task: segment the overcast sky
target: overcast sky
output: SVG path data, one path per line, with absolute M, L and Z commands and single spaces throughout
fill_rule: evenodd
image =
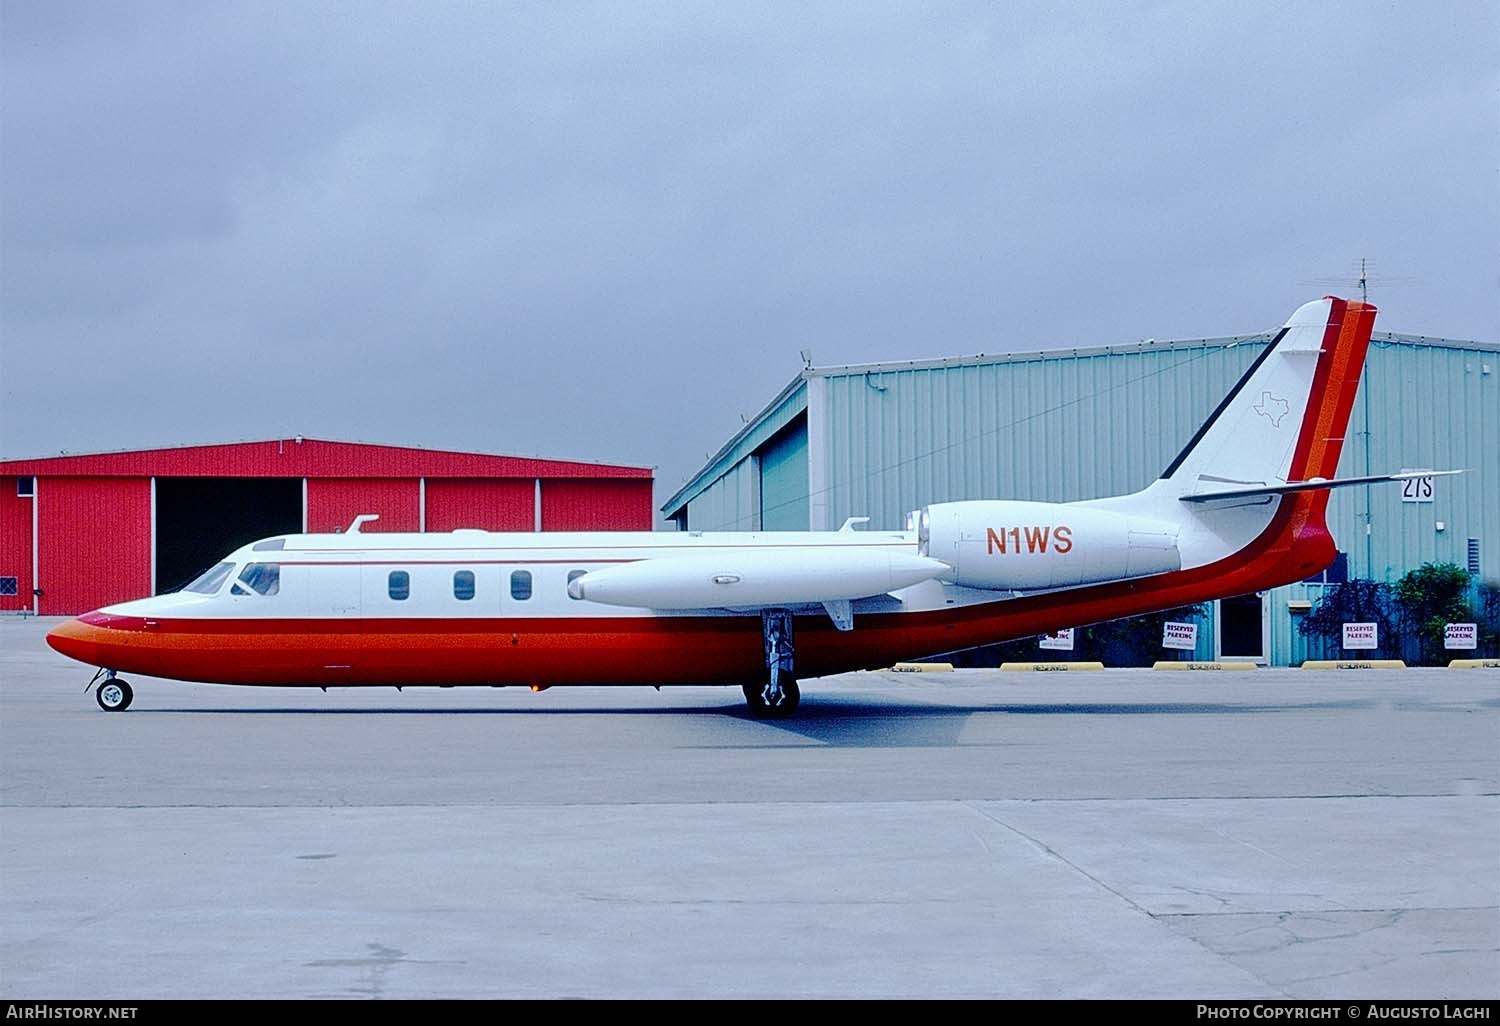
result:
M 1017 3 L 137 3 L 0 0 L 0 458 L 293 435 L 657 465 L 660 502 L 800 370 L 802 348 L 823 365 L 1249 332 L 1273 327 L 1370 261 L 1378 329 L 1492 341 L 1500 337 L 1500 27 L 1494 3 Z

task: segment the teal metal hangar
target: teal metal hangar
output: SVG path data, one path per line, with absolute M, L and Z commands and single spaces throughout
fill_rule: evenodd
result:
M 1070 501 L 1132 491 L 1157 477 L 1272 338 L 1271 333 L 891 363 L 805 369 L 661 507 L 681 531 L 834 529 L 850 516 L 869 516 L 869 529 L 900 529 L 908 511 L 930 503 L 981 498 Z M 1391 581 L 1426 562 L 1453 562 L 1483 579 L 1500 578 L 1500 344 L 1376 331 L 1373 337 L 1338 475 L 1345 477 L 1424 469 L 1466 468 L 1464 475 L 1334 490 L 1328 518 L 1341 554 L 1316 580 L 1216 603 L 1199 630 L 1195 658 L 1250 659 L 1272 665 L 1296 664 L 1310 654 L 1295 624 L 1328 585 L 1352 577 Z

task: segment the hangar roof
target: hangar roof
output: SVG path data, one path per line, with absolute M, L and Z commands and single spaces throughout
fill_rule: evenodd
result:
M 0 475 L 35 476 L 174 477 L 449 478 L 492 477 L 543 478 L 652 478 L 653 470 L 649 467 L 437 450 L 306 438 L 297 438 L 88 454 L 74 454 L 0 461 Z

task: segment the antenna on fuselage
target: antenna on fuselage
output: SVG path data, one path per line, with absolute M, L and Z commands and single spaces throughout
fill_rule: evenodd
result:
M 380 514 L 361 514 L 356 516 L 344 533 L 360 533 L 361 526 L 366 523 L 376 521 L 380 519 Z

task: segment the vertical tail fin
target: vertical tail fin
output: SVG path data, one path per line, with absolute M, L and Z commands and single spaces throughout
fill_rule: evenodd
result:
M 1190 494 L 1205 485 L 1221 489 L 1227 484 L 1265 485 L 1334 477 L 1376 314 L 1374 305 L 1327 297 L 1299 308 L 1161 477 L 1176 494 Z

